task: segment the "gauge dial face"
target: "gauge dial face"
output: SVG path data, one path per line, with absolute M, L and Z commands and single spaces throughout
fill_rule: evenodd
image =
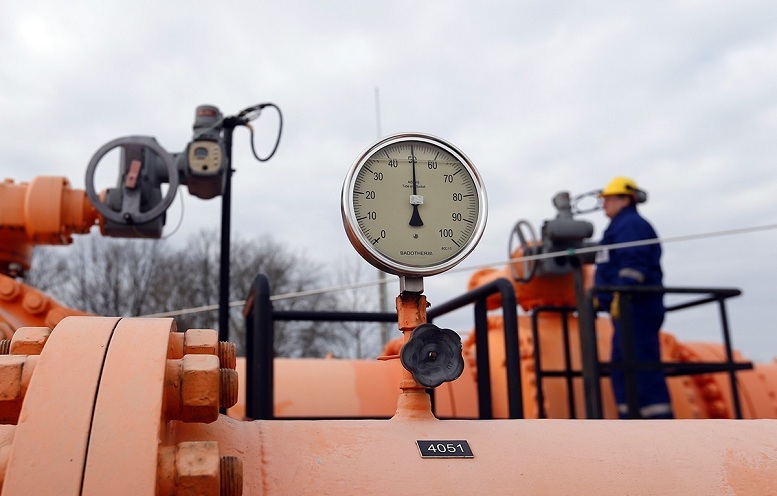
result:
M 400 134 L 383 139 L 368 149 L 356 160 L 345 180 L 342 196 L 342 212 L 347 235 L 357 251 L 370 263 L 387 272 L 399 275 L 420 276 L 435 274 L 449 269 L 465 258 L 478 242 L 485 227 L 487 203 L 482 180 L 471 162 L 462 152 L 439 138 L 423 134 Z

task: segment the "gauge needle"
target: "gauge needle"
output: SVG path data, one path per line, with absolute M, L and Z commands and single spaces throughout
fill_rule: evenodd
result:
M 412 144 L 410 145 L 411 153 L 411 160 L 413 171 L 412 185 L 413 193 L 410 197 L 410 202 L 413 208 L 413 212 L 409 224 L 410 226 L 419 227 L 424 225 L 418 210 L 418 205 L 423 203 L 423 196 L 417 195 L 416 176 L 416 159 L 414 155 L 414 149 Z

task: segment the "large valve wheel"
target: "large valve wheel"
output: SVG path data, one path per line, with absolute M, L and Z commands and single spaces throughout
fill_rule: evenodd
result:
M 162 215 L 171 205 L 175 197 L 179 183 L 178 174 L 174 158 L 153 137 L 135 136 L 131 136 L 116 139 L 105 144 L 92 157 L 88 165 L 85 182 L 88 198 L 103 217 L 119 224 L 143 224 L 151 221 Z M 169 185 L 168 191 L 161 201 L 146 211 L 141 211 L 141 197 L 142 189 L 130 176 L 139 172 L 132 170 L 128 171 L 127 177 L 122 178 L 122 203 L 119 211 L 114 210 L 101 200 L 94 186 L 94 176 L 99 163 L 105 155 L 114 149 L 120 147 L 131 156 L 143 157 L 143 148 L 147 148 L 162 160 L 166 171 Z M 138 163 L 139 168 L 143 167 L 143 163 Z
M 508 255 L 511 259 L 515 251 L 514 240 L 518 239 L 518 245 L 521 249 L 523 256 L 526 257 L 533 255 L 537 246 L 537 240 L 535 232 L 531 224 L 525 220 L 520 220 L 515 225 L 511 233 L 508 245 Z M 509 263 L 512 276 L 515 281 L 521 283 L 526 283 L 530 281 L 536 272 L 538 264 L 536 260 L 528 259 L 524 258 L 523 263 L 523 274 L 518 274 L 513 263 Z M 528 239 L 524 232 L 524 231 L 528 232 Z

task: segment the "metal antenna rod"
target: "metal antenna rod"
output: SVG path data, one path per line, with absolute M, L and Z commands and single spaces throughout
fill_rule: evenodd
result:
M 378 269 L 378 275 L 381 282 L 378 286 L 379 290 L 379 311 L 384 313 L 388 311 L 387 297 L 387 293 L 385 281 L 388 275 L 382 270 Z M 380 101 L 379 88 L 375 87 L 375 103 L 376 123 L 377 137 L 379 140 L 382 136 L 380 113 Z M 384 346 L 389 340 L 389 331 L 388 324 L 384 322 L 380 323 L 381 329 L 381 341 Z

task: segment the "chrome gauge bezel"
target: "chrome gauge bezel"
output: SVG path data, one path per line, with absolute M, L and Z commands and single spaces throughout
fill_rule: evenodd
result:
M 381 139 L 364 150 L 354 162 L 345 178 L 341 194 L 341 212 L 346 233 L 348 238 L 358 253 L 372 265 L 386 272 L 400 276 L 414 277 L 435 275 L 448 270 L 455 266 L 468 256 L 478 243 L 485 229 L 487 217 L 487 197 L 483 180 L 471 160 L 459 149 L 447 141 L 427 133 L 400 133 Z M 462 164 L 463 168 L 470 177 L 478 196 L 478 213 L 472 233 L 464 244 L 449 257 L 439 262 L 418 264 L 411 264 L 406 261 L 393 258 L 376 249 L 359 226 L 354 205 L 354 192 L 356 180 L 367 161 L 381 151 L 403 142 L 421 142 L 440 148 Z

